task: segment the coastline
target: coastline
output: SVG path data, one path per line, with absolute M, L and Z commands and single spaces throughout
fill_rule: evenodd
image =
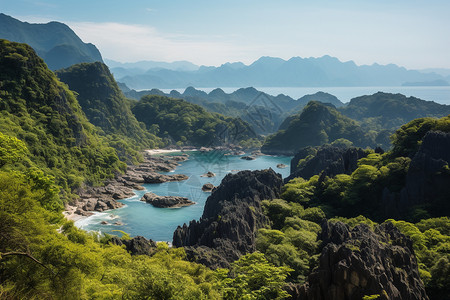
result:
M 79 198 L 72 203 L 66 204 L 63 213 L 64 218 L 70 221 L 77 222 L 88 218 L 98 212 L 103 212 L 112 211 L 125 205 L 117 200 L 123 200 L 132 197 L 136 195 L 135 191 L 145 189 L 142 185 L 146 183 L 148 178 L 155 177 L 160 180 L 171 180 L 172 175 L 165 175 L 158 172 L 170 172 L 176 169 L 180 162 L 187 160 L 188 156 L 185 152 L 187 150 L 178 149 L 148 149 L 143 151 L 144 157 L 144 161 L 138 165 L 128 165 L 125 173 L 120 175 L 113 179 L 105 181 L 103 187 L 86 187 L 77 191 Z M 180 155 L 167 156 L 164 154 L 180 153 Z
M 173 153 L 179 153 L 177 152 L 183 153 L 189 151 L 195 151 L 195 149 L 190 150 L 176 149 L 146 149 L 148 150 L 144 150 L 144 152 L 150 155 L 157 155 Z

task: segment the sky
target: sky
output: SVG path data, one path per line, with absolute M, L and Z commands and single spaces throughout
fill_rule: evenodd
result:
M 95 44 L 105 58 L 123 62 L 134 62 L 142 60 L 164 61 L 168 62 L 184 60 L 200 65 L 220 65 L 226 62 L 240 61 L 248 65 L 262 56 L 271 56 L 286 59 L 297 56 L 304 57 L 319 57 L 326 55 L 337 57 L 342 61 L 352 60 L 359 65 L 386 64 L 393 63 L 411 69 L 438 68 L 450 68 L 450 0 L 319 0 L 315 1 L 293 0 L 226 0 L 192 0 L 188 1 L 174 0 L 75 0 L 0 0 L 0 12 L 29 23 L 45 23 L 49 21 L 60 21 L 70 26 L 83 41 Z

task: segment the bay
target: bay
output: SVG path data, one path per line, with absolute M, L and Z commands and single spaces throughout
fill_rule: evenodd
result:
M 388 86 L 384 87 L 255 87 L 257 90 L 262 91 L 270 95 L 276 96 L 282 94 L 292 97 L 294 99 L 298 99 L 305 95 L 316 93 L 320 91 L 329 93 L 337 97 L 341 101 L 345 103 L 350 101 L 353 98 L 365 95 L 371 95 L 380 91 L 388 93 L 399 93 L 409 97 L 410 96 L 416 97 L 424 100 L 437 102 L 437 103 L 450 105 L 450 86 Z M 222 89 L 227 93 L 231 93 L 240 88 L 233 87 L 223 87 Z M 204 91 L 208 93 L 216 88 L 204 88 L 200 87 L 195 89 Z M 165 93 L 169 93 L 171 89 L 162 89 Z M 184 89 L 175 89 L 181 93 L 184 92 Z
M 206 182 L 217 186 L 228 173 L 235 173 L 241 170 L 255 170 L 271 168 L 284 177 L 289 175 L 291 157 L 283 156 L 260 156 L 253 160 L 244 160 L 239 158 L 242 156 L 228 155 L 220 151 L 202 152 L 189 152 L 189 160 L 182 162 L 174 172 L 165 174 L 184 174 L 189 176 L 189 180 L 178 182 L 169 182 L 158 184 L 143 184 L 145 190 L 135 191 L 136 195 L 122 201 L 126 206 L 119 209 L 102 212 L 76 222 L 75 225 L 82 229 L 98 231 L 103 233 L 116 234 L 115 230 L 121 230 L 132 236 L 140 235 L 158 241 L 172 241 L 173 233 L 177 226 L 195 219 L 197 220 L 201 217 L 206 200 L 210 193 L 203 192 L 201 188 Z M 162 196 L 180 196 L 188 198 L 197 203 L 190 206 L 178 208 L 157 208 L 147 203 L 140 201 L 141 197 L 149 191 Z M 200 177 L 208 171 L 215 173 L 216 177 Z M 288 166 L 283 169 L 275 167 L 281 163 Z M 124 225 L 114 225 L 115 221 Z M 109 224 L 101 224 L 102 220 Z

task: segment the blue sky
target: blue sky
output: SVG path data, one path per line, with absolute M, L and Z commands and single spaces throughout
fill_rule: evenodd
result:
M 241 0 L 215 1 L 193 0 L 189 1 L 171 0 L 126 1 L 86 0 L 69 1 L 53 0 L 0 0 L 0 11 L 23 21 L 36 22 L 60 21 L 67 24 L 86 42 L 91 42 L 99 48 L 105 58 L 126 62 L 145 60 L 167 61 L 186 60 L 205 65 L 219 65 L 226 62 L 241 61 L 248 64 L 262 56 L 274 56 L 288 59 L 293 56 L 314 57 L 329 55 L 337 57 L 343 61 L 352 60 L 358 64 L 393 63 L 412 69 L 431 68 L 450 68 L 450 0 L 419 1 L 415 0 L 301 1 L 287 0 L 271 1 Z

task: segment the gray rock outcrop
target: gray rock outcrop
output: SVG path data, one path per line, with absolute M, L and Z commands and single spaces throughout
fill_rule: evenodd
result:
M 291 175 L 285 180 L 288 181 L 296 177 L 300 177 L 307 179 L 315 175 L 319 175 L 332 177 L 338 174 L 351 174 L 357 167 L 357 161 L 362 158 L 367 156 L 367 154 L 363 149 L 354 147 L 345 148 L 326 145 L 319 147 L 309 147 L 303 148 L 295 155 L 291 161 Z
M 406 299 L 411 300 L 428 299 L 424 286 L 419 276 L 418 267 L 412 247 L 412 242 L 390 223 L 384 223 L 376 227 L 374 231 L 364 224 L 356 226 L 352 231 L 346 224 L 340 222 L 334 223 L 324 221 L 322 228 L 321 238 L 324 246 L 319 259 L 319 267 L 309 275 L 307 283 L 299 289 L 299 295 L 294 295 L 296 299 L 315 300 L 321 300 L 332 299 L 336 300 L 353 299 L 361 299 L 367 295 L 379 295 L 378 299 L 389 300 L 394 299 L 399 300 Z
M 184 247 L 189 258 L 213 268 L 226 267 L 243 254 L 255 251 L 255 235 L 258 229 L 269 223 L 268 219 L 262 212 L 261 201 L 265 199 L 274 199 L 280 196 L 282 181 L 281 175 L 275 173 L 272 169 L 258 171 L 242 171 L 236 174 L 228 174 L 207 199 L 202 217 L 199 221 L 194 220 L 177 228 L 173 236 L 173 246 L 178 247 Z

